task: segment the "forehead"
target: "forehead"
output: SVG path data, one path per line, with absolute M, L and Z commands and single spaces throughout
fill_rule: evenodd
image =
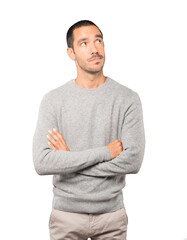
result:
M 93 38 L 98 37 L 95 35 L 101 35 L 101 33 L 97 27 L 93 25 L 89 26 L 83 26 L 74 30 L 73 33 L 75 43 L 76 42 L 83 38 Z

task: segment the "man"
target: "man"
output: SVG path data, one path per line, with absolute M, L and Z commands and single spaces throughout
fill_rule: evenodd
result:
M 127 233 L 128 218 L 124 204 L 122 190 L 125 186 L 125 174 L 134 174 L 139 171 L 144 157 L 145 141 L 142 107 L 139 95 L 134 91 L 112 79 L 103 75 L 103 69 L 105 58 L 103 35 L 100 29 L 92 21 L 82 20 L 71 26 L 67 33 L 67 52 L 70 58 L 75 62 L 77 70 L 77 77 L 70 80 L 61 86 L 46 93 L 43 98 L 40 105 L 37 124 L 33 140 L 33 158 L 36 171 L 39 175 L 53 175 L 53 186 L 54 197 L 49 222 L 50 237 L 54 240 L 64 240 L 68 239 L 85 240 L 89 238 L 93 240 L 110 240 L 114 239 L 125 240 Z

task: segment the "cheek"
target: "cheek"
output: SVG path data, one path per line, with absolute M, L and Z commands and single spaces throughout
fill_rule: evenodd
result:
M 79 51 L 80 52 L 77 52 L 75 56 L 77 61 L 81 62 L 85 60 L 85 54 L 84 53 Z
M 78 54 L 78 58 L 84 61 L 87 60 L 88 56 L 89 56 L 89 52 L 88 49 L 85 48 L 85 49 L 80 50 Z
M 104 56 L 105 54 L 104 48 L 102 47 L 98 48 L 98 49 L 100 53 L 100 54 Z

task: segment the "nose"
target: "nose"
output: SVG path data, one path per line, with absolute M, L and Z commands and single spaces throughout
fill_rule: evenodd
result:
M 92 55 L 93 54 L 98 53 L 98 50 L 95 44 L 96 43 L 92 43 L 90 47 L 90 51 Z

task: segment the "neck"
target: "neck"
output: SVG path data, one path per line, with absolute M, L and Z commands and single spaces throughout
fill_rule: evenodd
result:
M 106 78 L 103 74 L 103 72 L 99 72 L 101 73 L 93 74 L 77 74 L 77 76 L 75 80 L 75 83 L 79 86 L 83 88 L 91 89 L 93 88 L 97 88 L 101 85 L 106 81 L 107 77 Z

